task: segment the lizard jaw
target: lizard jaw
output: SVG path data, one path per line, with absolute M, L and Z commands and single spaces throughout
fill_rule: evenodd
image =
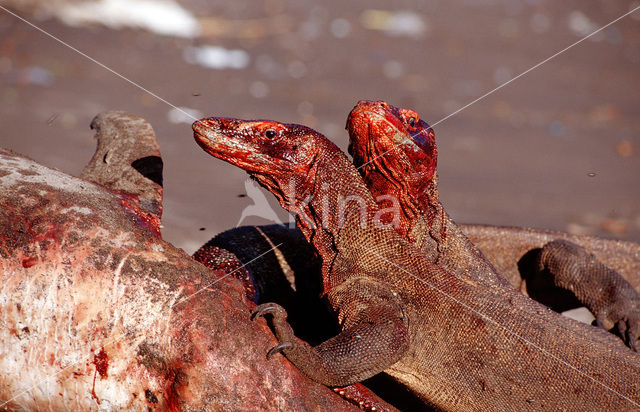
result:
M 256 153 L 243 134 L 226 127 L 230 122 L 234 122 L 237 119 L 215 118 L 205 118 L 197 121 L 193 123 L 192 128 L 194 132 L 194 138 L 199 146 L 205 151 L 211 155 L 241 168 L 249 172 L 261 172 L 272 164 L 267 158 Z
M 435 144 L 435 135 L 432 128 L 425 122 L 421 120 L 416 112 L 407 109 L 397 108 L 381 101 L 360 101 L 350 113 L 347 122 L 350 138 L 349 152 L 353 155 L 359 151 L 367 150 L 363 156 L 366 163 L 391 161 L 402 163 L 391 168 L 398 170 L 412 170 L 419 173 L 425 180 L 430 180 L 434 173 L 437 165 L 437 150 Z M 380 171 L 388 169 L 383 163 L 377 166 Z M 415 124 L 407 121 L 413 118 Z

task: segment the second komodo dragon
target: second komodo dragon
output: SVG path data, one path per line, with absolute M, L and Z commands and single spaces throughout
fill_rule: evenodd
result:
M 439 199 L 436 168 L 437 156 L 434 131 L 415 111 L 392 106 L 382 101 L 360 101 L 348 116 L 347 127 L 350 137 L 349 149 L 354 162 L 381 209 L 387 206 L 388 198 L 395 199 L 399 203 L 385 216 L 397 219 L 393 226 L 400 235 L 420 248 L 430 260 L 456 276 L 484 283 L 490 287 L 503 287 L 506 281 L 446 213 Z M 550 282 L 563 289 L 571 291 L 580 302 L 595 314 L 598 325 L 608 330 L 614 329 L 632 349 L 637 350 L 636 342 L 640 336 L 640 295 L 625 279 L 572 242 L 559 238 L 544 245 L 537 255 L 536 275 L 550 278 Z

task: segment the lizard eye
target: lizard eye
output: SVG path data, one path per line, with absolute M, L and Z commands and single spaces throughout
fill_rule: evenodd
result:
M 264 132 L 264 136 L 268 139 L 274 139 L 277 135 L 277 131 L 274 129 L 268 129 Z
M 408 122 L 411 127 L 414 127 L 416 123 L 416 119 L 414 117 L 410 117 L 412 118 L 409 118 Z

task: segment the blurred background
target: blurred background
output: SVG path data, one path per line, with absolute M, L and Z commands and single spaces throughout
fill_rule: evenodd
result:
M 295 0 L 237 1 L 182 0 L 0 1 L 0 5 L 193 116 L 226 116 L 269 119 L 304 124 L 315 128 L 346 150 L 348 137 L 344 127 L 347 114 L 359 99 L 382 99 L 394 105 L 414 109 L 435 128 L 439 150 L 440 197 L 451 216 L 458 222 L 536 227 L 629 240 L 640 241 L 640 10 L 453 116 L 446 116 L 639 5 L 639 1 L 623 0 L 487 0 L 375 1 L 359 2 Z M 191 253 L 213 235 L 236 225 L 245 207 L 254 203 L 245 191 L 246 173 L 204 153 L 193 141 L 190 116 L 138 88 L 0 8 L 0 145 L 72 174 L 79 174 L 96 147 L 88 124 L 98 112 L 109 109 L 127 110 L 148 120 L 156 131 L 165 163 L 164 238 Z M 289 219 L 269 194 L 266 198 L 283 221 Z M 266 224 L 270 220 L 250 215 L 241 224 Z

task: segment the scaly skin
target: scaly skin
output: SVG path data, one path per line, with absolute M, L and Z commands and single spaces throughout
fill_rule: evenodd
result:
M 394 227 L 401 235 L 421 248 L 431 260 L 455 275 L 490 285 L 502 282 L 502 277 L 446 213 L 438 198 L 436 166 L 437 160 L 434 131 L 413 111 L 394 107 L 382 101 L 360 101 L 350 113 L 347 122 L 350 138 L 350 149 L 355 163 L 375 198 L 382 199 L 385 195 L 397 198 L 403 212 L 397 218 L 399 224 Z M 595 314 L 599 324 L 608 330 L 615 329 L 632 349 L 636 350 L 636 342 L 640 333 L 640 296 L 627 281 L 614 271 L 596 260 L 578 246 L 566 240 L 547 243 L 539 254 L 539 271 L 550 277 L 556 286 L 573 292 L 578 300 Z
M 241 280 L 249 300 L 247 304 L 249 309 L 254 309 L 257 303 L 276 302 L 284 307 L 290 315 L 288 320 L 295 329 L 297 335 L 308 342 L 317 342 L 336 334 L 336 326 L 320 296 L 322 281 L 320 270 L 320 261 L 299 230 L 293 230 L 281 225 L 237 227 L 219 234 L 196 251 L 192 257 L 212 270 L 222 270 Z M 395 411 L 397 410 L 361 384 L 356 384 L 345 387 L 333 388 L 335 392 L 350 403 L 365 411 Z
M 338 335 L 314 347 L 297 339 L 286 321 L 286 314 L 280 306 L 268 303 L 257 307 L 256 316 L 271 315 L 279 345 L 269 351 L 270 356 L 280 351 L 300 370 L 312 379 L 330 386 L 344 386 L 385 371 L 411 390 L 427 404 L 446 410 L 629 410 L 640 408 L 639 358 L 608 333 L 563 317 L 546 309 L 509 287 L 493 287 L 454 276 L 428 261 L 421 252 L 390 228 L 379 225 L 377 205 L 355 168 L 341 151 L 323 136 L 304 126 L 265 121 L 251 121 L 223 118 L 207 118 L 194 123 L 194 135 L 199 145 L 210 154 L 244 169 L 277 197 L 283 207 L 295 213 L 299 227 L 321 256 L 324 296 L 343 328 Z
M 304 126 L 283 125 L 271 122 L 245 122 L 233 119 L 221 119 L 195 123 L 196 141 L 210 153 L 247 169 L 255 179 L 274 193 L 283 206 L 297 213 L 298 224 L 306 238 L 312 242 L 322 259 L 323 291 L 335 307 L 342 306 L 339 317 L 346 330 L 337 336 L 313 348 L 300 341 L 296 340 L 289 325 L 284 321 L 286 314 L 278 305 L 258 306 L 260 315 L 270 311 L 279 326 L 276 330 L 279 340 L 287 342 L 288 348 L 280 348 L 295 365 L 313 379 L 330 386 L 345 386 L 373 376 L 372 371 L 382 365 L 383 369 L 398 360 L 407 349 L 406 326 L 399 299 L 390 292 L 387 297 L 388 301 L 375 302 L 363 310 L 358 309 L 359 302 L 349 300 L 352 292 L 345 288 L 338 272 L 346 270 L 345 253 L 338 253 L 342 248 L 336 240 L 336 234 L 351 226 L 340 227 L 338 219 L 337 206 L 334 196 L 328 203 L 333 212 L 325 215 L 326 221 L 310 209 L 320 209 L 322 200 L 315 193 L 314 183 L 320 184 L 326 180 L 325 174 L 331 169 L 331 157 L 337 157 L 335 173 L 340 173 L 340 162 L 342 154 L 338 151 L 327 152 L 321 159 L 316 159 L 324 138 Z M 349 277 L 349 283 L 364 282 L 363 286 L 355 289 L 364 291 L 368 288 L 380 288 L 380 295 L 385 293 L 382 286 L 367 277 Z M 367 353 L 373 341 L 386 356 L 367 359 L 354 358 L 350 353 Z M 387 327 L 372 332 L 368 331 L 378 318 L 385 319 Z M 376 209 L 363 185 L 361 198 L 369 200 L 368 211 Z M 328 189 L 334 189 L 333 195 L 347 193 L 346 189 L 334 191 L 339 186 L 333 185 Z M 205 141 L 203 135 L 212 131 L 220 134 L 212 136 Z M 336 355 L 344 345 L 350 350 Z M 303 202 L 309 196 L 313 196 L 309 205 Z M 368 337 L 366 339 L 351 339 L 355 335 Z M 347 208 L 347 214 L 355 212 Z M 324 177 L 316 178 L 319 173 Z

